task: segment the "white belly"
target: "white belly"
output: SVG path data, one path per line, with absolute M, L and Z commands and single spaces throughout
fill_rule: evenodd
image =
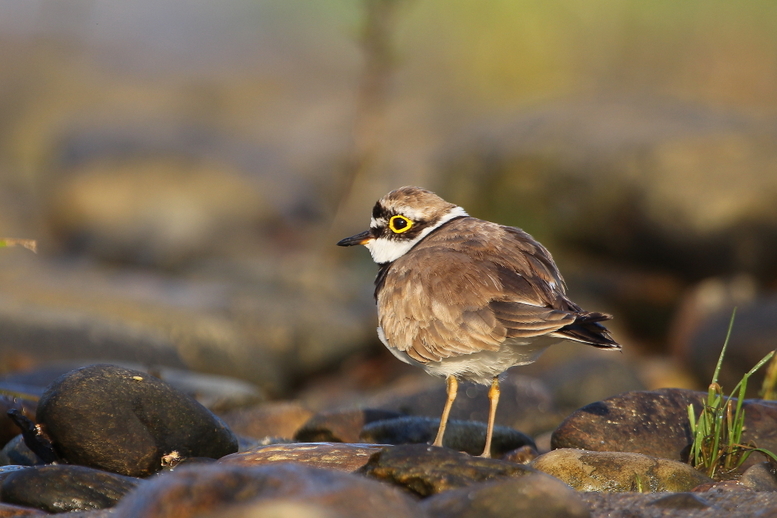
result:
M 497 376 L 513 366 L 524 365 L 532 363 L 549 347 L 561 341 L 557 338 L 546 336 L 528 339 L 513 339 L 505 341 L 497 351 L 483 351 L 444 359 L 438 362 L 421 363 L 414 360 L 405 353 L 391 346 L 387 341 L 383 332 L 382 328 L 378 327 L 378 336 L 383 343 L 392 353 L 396 357 L 406 363 L 423 368 L 428 374 L 444 377 L 452 375 L 459 379 L 482 384 L 490 384 L 494 376 Z

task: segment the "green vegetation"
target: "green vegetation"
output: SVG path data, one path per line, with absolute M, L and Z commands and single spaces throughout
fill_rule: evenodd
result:
M 693 440 L 689 457 L 690 464 L 713 478 L 724 479 L 745 462 L 751 453 L 759 452 L 777 461 L 777 455 L 767 450 L 757 447 L 753 444 L 742 444 L 745 414 L 743 406 L 748 380 L 754 373 L 774 356 L 775 350 L 769 353 L 745 374 L 728 397 L 724 395 L 722 387 L 718 383 L 718 377 L 734 323 L 735 310 L 732 315 L 727 334 L 708 392 L 706 404 L 697 419 L 693 403 L 689 405 L 688 412 Z M 738 396 L 735 401 L 732 396 L 738 392 Z

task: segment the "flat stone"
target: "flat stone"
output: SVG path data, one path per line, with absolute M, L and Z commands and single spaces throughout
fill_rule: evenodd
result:
M 258 446 L 245 451 L 224 456 L 218 462 L 224 464 L 231 464 L 252 466 L 285 462 L 292 462 L 318 468 L 349 472 L 353 472 L 365 465 L 373 454 L 382 450 L 386 446 L 370 444 L 336 443 L 292 443 L 290 444 L 278 444 L 263 446 Z
M 579 491 L 632 492 L 674 492 L 689 491 L 702 484 L 713 481 L 687 464 L 634 453 L 610 452 L 596 452 L 573 449 L 558 449 L 542 455 L 533 460 L 529 466 L 559 479 Z
M 365 425 L 360 436 L 360 441 L 385 444 L 430 444 L 435 438 L 440 423 L 439 419 L 420 417 L 405 416 L 397 418 L 373 422 Z M 475 455 L 480 455 L 483 451 L 487 425 L 481 422 L 449 420 L 447 426 L 443 443 L 445 447 Z M 504 454 L 524 446 L 536 447 L 533 440 L 525 434 L 511 428 L 503 426 L 494 426 L 491 449 L 491 456 L 498 459 Z
M 69 462 L 131 476 L 145 476 L 162 469 L 164 456 L 175 455 L 178 459 L 193 457 L 220 457 L 238 450 L 237 438 L 221 420 L 189 396 L 146 373 L 109 365 L 93 365 L 69 373 L 61 377 L 50 386 L 39 402 L 37 420 L 51 440 L 57 453 Z
M 422 504 L 429 514 L 437 518 L 478 518 L 482 517 L 497 518 L 586 518 L 590 516 L 590 511 L 579 495 L 568 486 L 557 479 L 542 473 L 531 473 L 521 477 L 473 484 L 464 488 L 449 490 L 425 499 Z
M 397 485 L 419 496 L 424 497 L 477 483 L 508 477 L 521 477 L 534 472 L 533 468 L 500 460 L 475 457 L 449 449 L 416 444 L 389 447 L 373 455 L 370 460 L 359 472 L 373 478 Z

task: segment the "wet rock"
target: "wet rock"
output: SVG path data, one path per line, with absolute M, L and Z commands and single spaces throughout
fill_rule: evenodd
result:
M 266 437 L 293 438 L 296 432 L 313 416 L 313 412 L 298 402 L 283 402 L 270 402 L 260 405 L 231 411 L 220 415 L 223 421 L 237 434 L 260 439 Z
M 354 409 L 324 412 L 318 413 L 308 420 L 294 435 L 295 440 L 305 442 L 344 442 L 349 443 L 358 442 L 363 427 L 369 423 L 403 416 L 403 414 L 394 411 L 366 408 L 364 409 Z
M 739 480 L 740 484 L 756 491 L 777 491 L 777 470 L 773 464 L 769 462 L 763 462 L 751 466 L 744 472 Z
M 55 513 L 113 507 L 123 496 L 136 488 L 142 481 L 132 478 L 80 466 L 50 465 L 29 468 L 15 472 L 4 478 L 0 490 L 0 498 L 4 502 L 32 507 Z
M 560 420 L 551 395 L 548 390 L 540 380 L 511 372 L 507 372 L 505 379 L 500 384 L 501 394 L 496 417 L 496 424 L 510 427 L 532 435 L 555 428 Z M 379 408 L 395 411 L 406 415 L 432 417 L 439 419 L 447 397 L 445 384 L 441 382 L 434 387 L 380 402 Z M 450 419 L 469 421 L 486 422 L 488 418 L 489 402 L 487 395 L 488 386 L 461 382 L 458 396 L 451 410 Z
M 559 449 L 539 456 L 530 463 L 531 467 L 558 478 L 579 491 L 596 491 L 619 492 L 629 491 L 648 492 L 671 492 L 690 491 L 701 484 L 711 482 L 710 478 L 685 463 L 646 456 L 641 454 L 614 452 L 595 452 L 572 449 Z
M 324 516 L 335 516 L 343 518 L 384 518 L 388 516 L 400 518 L 423 517 L 424 513 L 412 499 L 396 488 L 351 474 L 283 463 L 265 466 L 251 467 L 219 464 L 194 468 L 184 468 L 163 475 L 129 495 L 115 509 L 116 518 L 185 518 L 205 515 L 219 516 L 265 502 L 312 505 L 324 512 Z
M 373 454 L 382 450 L 384 446 L 368 444 L 324 443 L 293 443 L 261 446 L 222 457 L 218 462 L 223 464 L 252 465 L 259 465 L 284 462 L 292 462 L 318 468 L 349 472 L 353 472 L 365 465 Z
M 706 394 L 694 391 L 679 389 L 662 389 L 655 391 L 643 391 L 626 393 L 587 405 L 573 413 L 554 431 L 551 440 L 552 449 L 575 448 L 597 451 L 632 452 L 674 460 L 684 460 L 684 451 L 692 441 L 688 420 L 687 407 L 691 402 L 699 410 Z
M 688 404 L 693 404 L 698 416 L 706 397 L 706 393 L 681 389 L 661 389 L 654 391 L 646 391 L 626 393 L 583 407 L 569 416 L 553 433 L 551 443 L 553 448 L 575 448 L 597 451 L 633 452 L 673 460 L 686 461 L 687 449 L 692 441 L 687 411 Z M 777 426 L 777 403 L 757 400 L 746 400 L 743 405 L 745 413 L 745 428 L 742 441 L 753 441 L 757 446 L 777 452 L 777 439 L 772 432 Z M 755 453 L 750 456 L 745 466 L 762 461 L 760 454 Z
M 5 465 L 16 465 L 31 466 L 45 463 L 35 453 L 28 448 L 23 439 L 22 435 L 18 435 L 4 446 L 0 452 L 0 466 Z
M 528 518 L 585 518 L 590 516 L 590 511 L 579 495 L 567 485 L 552 477 L 541 473 L 531 473 L 520 478 L 473 484 L 464 488 L 451 490 L 426 498 L 422 504 L 429 514 L 437 518 L 511 518 L 515 517 Z
M 73 371 L 55 381 L 40 400 L 37 419 L 52 441 L 57 452 L 70 462 L 132 476 L 146 476 L 161 469 L 163 456 L 175 453 L 181 457 L 219 457 L 237 451 L 237 439 L 224 423 L 192 398 L 174 389 L 167 384 L 145 373 L 108 365 L 94 365 Z
M 423 497 L 449 490 L 467 486 L 474 483 L 488 481 L 506 477 L 521 477 L 534 472 L 532 468 L 499 460 L 471 456 L 448 449 L 421 445 L 401 445 L 387 448 L 373 455 L 370 460 L 359 472 L 373 478 L 400 486 L 415 494 Z
M 430 444 L 435 438 L 440 423 L 439 419 L 419 417 L 400 417 L 392 419 L 378 421 L 365 425 L 360 436 L 360 441 L 384 444 Z M 453 420 L 449 419 L 443 443 L 445 447 L 475 455 L 480 455 L 484 449 L 487 423 Z M 511 428 L 500 426 L 495 426 L 493 432 L 491 452 L 492 457 L 497 458 L 508 452 L 526 445 L 536 448 L 533 440 L 526 435 Z

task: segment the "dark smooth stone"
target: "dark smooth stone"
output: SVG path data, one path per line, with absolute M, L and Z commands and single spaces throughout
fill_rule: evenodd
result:
M 393 419 L 378 421 L 365 425 L 360 436 L 360 441 L 384 444 L 429 444 L 434 440 L 440 423 L 439 419 L 422 417 L 401 417 Z M 487 424 L 482 422 L 450 420 L 447 426 L 443 443 L 445 447 L 475 455 L 481 454 L 484 447 Z M 524 434 L 511 428 L 503 426 L 494 426 L 491 450 L 492 457 L 497 458 L 508 452 L 527 445 L 536 449 L 533 439 Z
M 4 502 L 32 507 L 55 513 L 95 509 L 102 509 L 114 506 L 123 496 L 137 487 L 142 481 L 137 479 L 80 466 L 56 465 L 32 467 L 12 473 L 5 478 L 0 486 L 0 498 Z
M 57 379 L 47 390 L 39 402 L 37 419 L 51 440 L 58 454 L 69 462 L 131 476 L 146 476 L 163 468 L 163 456 L 175 454 L 179 457 L 206 457 L 217 458 L 238 450 L 237 438 L 220 419 L 192 398 L 164 382 L 145 373 L 110 365 L 94 365 L 72 371 Z
M 294 435 L 294 439 L 301 442 L 340 442 L 351 443 L 360 442 L 360 434 L 364 426 L 372 422 L 404 416 L 405 414 L 387 410 L 364 408 L 338 411 L 324 412 L 315 415 L 306 422 Z
M 706 393 L 682 389 L 662 389 L 654 391 L 629 392 L 588 405 L 571 414 L 553 433 L 551 443 L 552 449 L 571 448 L 599 451 L 634 452 L 661 458 L 683 461 L 687 460 L 688 450 L 692 440 L 688 415 L 688 405 L 692 403 L 698 416 L 706 399 Z M 744 442 L 752 442 L 759 447 L 777 452 L 777 435 L 773 434 L 777 426 L 777 402 L 754 400 L 744 400 L 745 421 Z M 744 467 L 763 461 L 763 457 L 757 452 L 750 456 Z
M 370 477 L 397 485 L 419 496 L 424 497 L 444 491 L 467 486 L 473 483 L 487 481 L 505 477 L 518 477 L 537 472 L 533 468 L 500 460 L 475 457 L 446 448 L 415 444 L 389 447 L 373 455 L 368 463 L 358 471 Z
M 460 489 L 451 490 L 426 498 L 422 504 L 429 514 L 437 518 L 563 518 L 586 518 L 591 515 L 588 507 L 574 490 L 554 477 L 540 473 L 531 473 L 519 478 L 510 478 L 491 482 L 474 484 Z
M 213 465 L 182 468 L 170 473 L 164 473 L 126 497 L 115 509 L 115 518 L 175 518 L 231 516 L 255 516 L 247 511 L 228 514 L 265 501 L 315 505 L 326 516 L 336 516 L 340 518 L 422 518 L 426 515 L 414 500 L 398 489 L 352 474 L 287 463 L 248 467 L 217 463 Z

